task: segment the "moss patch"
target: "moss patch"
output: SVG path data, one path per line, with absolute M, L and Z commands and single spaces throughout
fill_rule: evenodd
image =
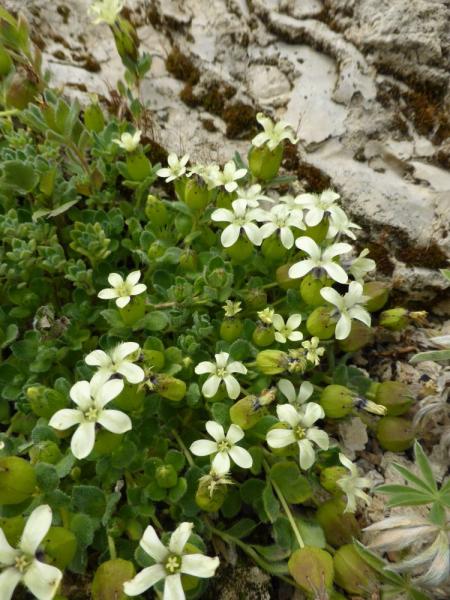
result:
M 242 138 L 246 139 L 255 135 L 257 131 L 257 123 L 256 118 L 257 110 L 252 106 L 241 102 L 237 102 L 225 108 L 222 114 L 222 117 L 226 124 L 226 136 L 231 139 Z
M 332 182 L 330 176 L 318 168 L 309 163 L 300 160 L 297 172 L 298 176 L 305 188 L 305 191 L 310 192 L 321 192 L 332 187 Z
M 166 59 L 165 64 L 166 68 L 176 79 L 187 82 L 191 84 L 196 84 L 200 78 L 200 73 L 198 69 L 190 58 L 181 52 L 177 46 L 174 46 L 172 50 Z

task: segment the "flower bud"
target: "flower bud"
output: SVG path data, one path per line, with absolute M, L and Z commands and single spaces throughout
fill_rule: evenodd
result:
M 222 288 L 228 283 L 229 279 L 229 275 L 225 269 L 221 267 L 213 269 L 209 274 L 205 275 L 206 280 L 208 285 L 215 288 Z
M 227 484 L 231 483 L 231 482 L 226 475 L 219 475 L 212 472 L 210 474 L 200 478 L 198 488 L 195 497 L 196 504 L 203 510 L 207 512 L 217 512 L 220 508 L 225 500 L 227 493 Z
M 364 296 L 369 298 L 365 304 L 366 309 L 370 312 L 375 312 L 381 309 L 386 304 L 388 300 L 390 287 L 387 283 L 383 282 L 375 281 L 371 281 L 364 284 L 363 291 Z
M 244 431 L 254 426 L 261 418 L 267 414 L 267 410 L 266 406 L 272 402 L 275 398 L 275 391 L 271 390 L 266 390 L 259 395 L 249 395 L 236 402 L 230 409 L 230 416 L 232 423 L 239 425 Z
M 357 320 L 352 320 L 350 334 L 345 340 L 339 340 L 339 348 L 345 352 L 355 352 L 367 345 L 373 342 L 374 334 L 372 329 L 363 323 Z
M 277 268 L 275 275 L 276 280 L 280 288 L 284 290 L 292 289 L 296 289 L 298 285 L 298 279 L 291 279 L 288 274 L 288 272 L 292 264 L 284 264 Z M 321 299 L 321 304 L 323 304 L 323 299 Z
M 243 263 L 249 259 L 253 252 L 253 246 L 251 242 L 246 238 L 241 237 L 230 247 L 226 248 L 226 251 L 234 263 Z
M 136 519 L 130 519 L 126 524 L 126 528 L 125 530 L 128 538 L 134 541 L 139 541 L 142 536 L 143 532 L 143 528 L 140 522 Z
M 386 381 L 381 383 L 376 387 L 375 398 L 375 402 L 386 407 L 388 416 L 398 416 L 406 412 L 407 412 L 413 401 L 413 398 L 407 385 L 396 381 Z
M 283 154 L 283 144 L 281 143 L 273 150 L 271 150 L 265 145 L 258 147 L 251 146 L 248 156 L 248 162 L 250 171 L 253 176 L 262 181 L 268 181 L 274 178 L 277 174 L 281 165 Z
M 319 291 L 324 287 L 332 285 L 332 280 L 325 275 L 321 275 L 320 277 L 316 277 L 312 272 L 303 277 L 300 286 L 300 292 L 301 296 L 306 303 L 312 306 L 318 307 L 323 305 L 324 300 Z
M 156 468 L 155 476 L 157 484 L 162 488 L 166 489 L 174 487 L 176 485 L 178 477 L 174 467 L 170 464 L 164 464 Z
M 324 241 L 328 232 L 329 226 L 329 219 L 327 215 L 316 225 L 311 227 L 307 227 L 302 233 L 302 235 L 312 238 L 317 244 L 319 244 Z
M 160 226 L 167 224 L 170 218 L 166 207 L 164 203 L 160 199 L 153 195 L 148 195 L 145 208 L 145 212 L 146 216 L 149 220 L 151 225 Z
M 319 339 L 330 339 L 334 334 L 336 326 L 336 319 L 332 316 L 333 312 L 332 308 L 323 306 L 319 306 L 310 314 L 307 320 L 306 325 L 308 332 L 313 336 L 319 337 Z
M 256 363 L 257 367 L 262 374 L 273 375 L 281 373 L 287 369 L 289 363 L 288 356 L 285 352 L 277 350 L 263 350 L 256 355 Z
M 319 402 L 325 413 L 326 417 L 336 419 L 342 418 L 348 415 L 353 411 L 355 396 L 347 387 L 335 384 L 331 384 L 324 388 Z
M 343 544 L 350 543 L 352 539 L 360 536 L 360 528 L 354 514 L 349 512 L 344 512 L 346 504 L 341 497 L 335 497 L 328 500 L 319 506 L 316 513 L 316 517 L 317 521 L 324 531 L 328 543 L 337 548 Z
M 84 109 L 83 117 L 84 123 L 87 129 L 92 132 L 99 133 L 103 130 L 105 125 L 105 121 L 103 113 L 97 101 L 94 101 Z
M 248 309 L 257 311 L 267 306 L 267 294 L 265 290 L 257 288 L 250 288 L 245 294 L 244 302 Z
M 190 248 L 186 248 L 181 254 L 179 260 L 179 264 L 181 268 L 187 271 L 194 271 L 197 269 L 198 263 L 197 253 Z
M 176 402 L 182 401 L 186 393 L 186 383 L 183 381 L 166 374 L 157 374 L 151 378 L 152 391 L 157 393 L 164 398 Z
M 41 462 L 54 465 L 62 459 L 62 454 L 58 446 L 55 442 L 49 441 L 45 441 L 34 445 L 30 448 L 29 453 L 31 463 L 34 464 Z
M 415 432 L 412 423 L 404 418 L 392 416 L 387 416 L 380 419 L 378 423 L 376 435 L 377 439 L 384 450 L 395 452 L 402 452 L 412 446 L 415 436 Z
M 139 151 L 132 152 L 128 153 L 127 152 L 126 163 L 129 178 L 134 181 L 141 181 L 148 177 L 151 173 L 151 163 L 143 153 Z
M 293 349 L 288 351 L 288 360 L 287 371 L 291 373 L 304 373 L 308 365 L 306 357 L 306 351 L 302 348 L 298 349 Z
M 232 317 L 228 318 L 224 318 L 220 326 L 220 337 L 224 340 L 230 343 L 238 339 L 242 332 L 243 328 L 243 324 L 241 320 L 237 317 Z
M 336 552 L 334 556 L 335 582 L 348 593 L 352 595 L 357 595 L 368 599 L 378 588 L 378 578 L 376 573 L 364 560 L 358 553 L 353 544 L 348 544 L 340 547 Z
M 257 346 L 262 347 L 270 346 L 274 341 L 274 331 L 272 326 L 261 323 L 258 324 L 254 331 L 253 330 L 252 339 L 253 343 Z
M 187 181 L 185 186 L 184 201 L 193 211 L 201 211 L 205 209 L 210 200 L 210 193 L 206 185 L 198 178 L 193 177 Z
M 19 504 L 29 498 L 34 493 L 36 485 L 36 478 L 34 470 L 27 460 L 17 457 L 11 456 L 9 457 L 0 458 L 0 505 L 5 504 L 3 505 Z
M 406 309 L 399 307 L 390 309 L 383 311 L 380 315 L 379 322 L 380 326 L 381 326 L 394 331 L 400 331 L 404 329 L 408 326 L 409 322 L 408 317 L 408 312 Z
M 342 496 L 342 489 L 337 485 L 337 481 L 348 474 L 347 468 L 340 466 L 333 466 L 331 467 L 327 467 L 322 470 L 320 474 L 320 483 L 322 487 L 332 494 Z
M 275 262 L 283 260 L 287 253 L 287 249 L 283 245 L 278 235 L 273 235 L 264 240 L 261 247 L 263 255 L 269 260 Z
M 165 252 L 167 248 L 167 246 L 165 242 L 160 240 L 155 240 L 149 247 L 147 251 L 147 256 L 151 259 L 155 259 L 159 258 L 164 255 Z
M 126 19 L 120 18 L 119 16 L 111 27 L 118 53 L 122 60 L 124 66 L 132 72 L 136 72 L 136 66 L 139 56 L 139 39 L 132 23 Z
M 330 597 L 328 593 L 332 586 L 334 577 L 334 573 L 333 560 L 331 555 L 321 548 L 309 546 L 306 546 L 293 552 L 288 562 L 288 569 L 295 581 L 307 596 L 317 598 L 319 597 L 326 598 Z

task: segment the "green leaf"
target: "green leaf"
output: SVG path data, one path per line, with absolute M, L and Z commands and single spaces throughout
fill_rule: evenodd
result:
M 32 191 L 36 187 L 39 182 L 39 177 L 33 166 L 21 161 L 15 160 L 8 161 L 5 161 L 2 166 L 3 172 L 2 178 L 0 180 L 1 183 L 6 186 L 10 186 L 20 194 L 26 194 Z
M 321 526 L 317 522 L 303 519 L 296 518 L 296 522 L 298 526 L 300 533 L 305 545 L 313 547 L 325 548 L 327 543 L 326 541 L 325 534 Z
M 49 492 L 57 488 L 59 483 L 59 477 L 56 469 L 54 465 L 41 462 L 37 464 L 35 468 L 36 479 L 38 487 L 44 492 Z
M 395 463 L 394 462 L 393 466 L 406 480 L 427 492 L 433 492 L 434 488 L 430 487 L 428 483 L 424 481 L 415 475 L 408 469 L 399 464 Z
M 403 581 L 401 575 L 389 570 L 388 565 L 384 560 L 371 551 L 366 548 L 363 544 L 356 540 L 354 540 L 354 547 L 358 553 L 368 565 L 382 576 L 384 580 L 389 582 L 394 585 L 402 587 Z
M 106 497 L 104 492 L 100 489 L 94 486 L 88 485 L 78 485 L 73 487 L 72 492 L 72 502 L 74 510 L 84 513 L 90 516 L 100 518 L 104 515 L 106 507 Z
M 246 537 L 255 530 L 258 525 L 255 521 L 249 518 L 245 518 L 240 520 L 227 530 L 226 534 L 239 539 L 242 539 Z
M 70 529 L 74 534 L 77 539 L 78 545 L 83 548 L 89 546 L 93 541 L 95 531 L 94 522 L 89 516 L 85 514 L 80 513 L 73 516 L 70 525 Z
M 7 347 L 16 340 L 19 334 L 19 329 L 17 325 L 13 323 L 6 328 L 6 330 L 0 339 L 2 349 Z
M 91 594 L 92 592 L 92 600 L 126 600 L 127 597 L 123 590 L 123 584 L 133 578 L 135 574 L 135 569 L 133 563 L 129 561 L 120 558 L 116 558 L 103 563 L 99 567 L 96 572 L 93 580 Z
M 414 445 L 414 450 L 415 462 L 419 467 L 424 479 L 432 490 L 437 490 L 437 486 L 433 472 L 430 465 L 429 461 L 420 444 L 416 441 Z
M 152 311 L 137 322 L 133 328 L 133 330 L 141 329 L 145 329 L 151 331 L 161 331 L 167 327 L 170 322 L 170 320 L 166 313 L 159 311 Z
M 412 364 L 425 361 L 445 361 L 450 360 L 450 349 L 444 349 L 440 350 L 436 350 L 419 353 L 413 356 L 409 361 Z
M 313 495 L 313 491 L 306 477 L 302 475 L 299 468 L 295 462 L 286 460 L 273 465 L 270 471 L 270 478 L 277 484 L 287 501 L 294 504 L 301 503 L 308 499 Z

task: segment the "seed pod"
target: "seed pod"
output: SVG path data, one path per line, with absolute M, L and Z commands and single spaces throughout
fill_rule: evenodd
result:
M 235 244 L 230 247 L 226 248 L 226 251 L 234 263 L 243 263 L 249 259 L 253 252 L 253 246 L 251 242 L 246 238 L 241 237 L 237 240 Z
M 44 441 L 46 442 L 41 442 L 32 446 L 29 451 L 30 460 L 33 465 L 39 462 L 42 462 L 54 465 L 62 459 L 62 454 L 58 446 L 55 442 L 49 441 Z
M 261 396 L 253 395 L 246 396 L 238 401 L 230 408 L 230 416 L 232 423 L 239 425 L 244 431 L 254 426 L 261 418 L 267 414 L 267 405 L 275 399 L 275 393 L 271 390 L 267 390 L 260 395 Z
M 51 527 L 44 539 L 42 543 L 45 554 L 45 562 L 53 565 L 62 570 L 66 568 L 72 560 L 75 554 L 77 546 L 77 541 L 75 535 L 69 530 L 62 527 Z
M 345 386 L 334 384 L 332 384 L 325 387 L 322 392 L 321 397 L 319 402 L 325 413 L 326 417 L 336 419 L 342 418 L 350 414 L 353 410 L 355 398 L 354 394 Z
M 406 328 L 409 325 L 408 312 L 406 309 L 399 307 L 383 311 L 380 315 L 379 322 L 380 326 L 384 327 L 390 330 L 396 331 L 400 331 Z
M 198 178 L 193 177 L 187 181 L 185 187 L 184 200 L 191 210 L 198 211 L 204 210 L 209 203 L 211 195 L 206 185 Z
M 13 548 L 17 547 L 20 541 L 23 531 L 25 523 L 24 517 L 20 515 L 21 516 L 10 517 L 8 518 L 0 517 L 0 526 L 8 542 Z
M 318 277 L 311 273 L 310 273 L 303 277 L 300 284 L 300 294 L 304 301 L 308 304 L 316 307 L 323 306 L 324 300 L 319 291 L 324 287 L 331 285 L 332 280 L 325 275 Z
M 196 271 L 198 264 L 198 260 L 197 253 L 191 249 L 187 247 L 181 254 L 179 260 L 179 264 L 181 269 L 188 271 Z
M 31 497 L 36 487 L 36 476 L 33 468 L 26 460 L 13 456 L 0 458 L 0 503 L 5 505 L 18 504 Z
M 178 477 L 173 465 L 169 464 L 163 464 L 156 469 L 155 476 L 156 481 L 158 485 L 162 488 L 167 489 L 175 486 L 177 482 Z
M 355 352 L 367 345 L 373 342 L 374 337 L 374 333 L 372 329 L 363 323 L 357 320 L 352 320 L 351 325 L 351 330 L 349 336 L 343 340 L 339 340 L 339 347 L 345 352 Z
M 269 346 L 275 341 L 273 326 L 259 323 L 253 332 L 252 336 L 252 340 L 256 346 L 263 347 Z
M 412 446 L 415 436 L 415 432 L 411 422 L 403 418 L 392 416 L 387 416 L 379 419 L 376 436 L 380 444 L 383 449 L 395 452 L 402 452 Z
M 334 334 L 336 326 L 336 320 L 332 315 L 333 309 L 325 306 L 319 306 L 310 314 L 307 320 L 306 325 L 308 331 L 311 335 L 323 340 L 331 338 Z
M 351 542 L 353 538 L 359 538 L 361 531 L 359 525 L 353 513 L 344 513 L 346 504 L 341 497 L 335 497 L 328 500 L 319 506 L 316 513 L 316 519 L 324 531 L 327 540 L 332 546 L 337 547 Z
M 153 377 L 153 390 L 161 396 L 171 401 L 178 402 L 182 400 L 186 393 L 186 382 L 166 374 L 158 374 Z
M 407 385 L 396 381 L 386 381 L 379 384 L 376 389 L 375 396 L 375 402 L 384 406 L 387 408 L 387 416 L 398 416 L 407 412 L 413 401 L 413 398 Z
M 148 195 L 145 208 L 145 213 L 150 222 L 151 225 L 160 226 L 167 224 L 170 218 L 166 207 L 164 203 L 160 199 L 153 195 Z
M 206 478 L 200 478 L 199 485 L 195 497 L 196 504 L 203 510 L 207 512 L 217 512 L 220 508 L 225 500 L 227 493 L 227 487 L 224 485 L 218 485 L 211 488 Z
M 277 268 L 275 275 L 276 280 L 279 286 L 280 287 L 285 290 L 292 289 L 296 289 L 298 285 L 298 279 L 293 279 L 289 277 L 288 272 L 292 264 L 284 264 Z M 321 304 L 323 304 L 323 299 L 321 299 Z
M 92 592 L 92 600 L 103 600 L 107 599 L 122 600 L 126 600 L 127 596 L 123 590 L 123 584 L 133 578 L 135 574 L 135 569 L 132 562 L 118 558 L 102 563 L 99 567 L 96 572 L 93 580 L 91 594 Z
M 283 245 L 279 236 L 275 234 L 264 240 L 261 247 L 262 253 L 267 259 L 271 261 L 276 262 L 283 260 L 286 255 L 288 251 Z
M 309 597 L 312 593 L 316 597 L 320 592 L 320 597 L 324 597 L 333 584 L 334 574 L 333 560 L 330 554 L 320 548 L 306 546 L 295 551 L 291 556 L 288 562 L 289 571 L 296 582 Z
M 387 283 L 383 282 L 376 281 L 372 281 L 364 284 L 363 291 L 364 296 L 369 298 L 365 304 L 366 309 L 370 312 L 375 312 L 382 309 L 387 302 L 389 297 L 389 293 L 390 287 Z
M 165 242 L 159 240 L 155 240 L 149 247 L 147 251 L 147 256 L 151 259 L 156 259 L 162 257 L 165 252 L 167 248 L 167 246 Z
M 267 304 L 267 294 L 265 290 L 257 288 L 252 288 L 246 292 L 244 302 L 247 307 L 252 310 L 259 310 L 264 308 Z
M 238 339 L 242 332 L 243 328 L 243 324 L 241 320 L 237 317 L 229 317 L 222 320 L 220 327 L 220 337 L 224 340 L 230 343 Z
M 136 519 L 130 519 L 126 524 L 125 530 L 127 535 L 129 539 L 136 541 L 140 540 L 142 536 L 143 532 L 143 528 L 140 522 Z
M 270 150 L 266 145 L 259 147 L 252 146 L 249 152 L 248 157 L 249 169 L 253 176 L 262 181 L 269 181 L 276 176 L 280 168 L 283 156 L 283 145 L 281 142 L 274 150 Z
M 350 594 L 369 598 L 374 591 L 378 588 L 378 578 L 376 572 L 360 557 L 353 544 L 348 544 L 339 548 L 334 555 L 335 580 L 337 584 Z
M 257 354 L 256 359 L 257 368 L 263 373 L 269 375 L 279 374 L 286 370 L 288 366 L 288 355 L 284 352 L 277 350 L 263 350 Z
M 331 467 L 327 467 L 322 470 L 320 474 L 320 483 L 322 487 L 332 494 L 340 496 L 342 495 L 342 490 L 337 483 L 337 481 L 348 474 L 347 468 L 340 466 L 333 466 Z

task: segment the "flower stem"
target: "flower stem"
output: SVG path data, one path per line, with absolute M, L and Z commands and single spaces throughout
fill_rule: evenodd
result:
M 108 535 L 107 538 L 108 544 L 108 548 L 111 560 L 115 560 L 117 558 L 117 554 L 114 540 L 112 536 Z
M 172 428 L 171 432 L 181 449 L 189 465 L 192 467 L 195 465 L 193 458 L 188 449 L 185 445 L 183 441 L 174 428 L 173 430 Z

